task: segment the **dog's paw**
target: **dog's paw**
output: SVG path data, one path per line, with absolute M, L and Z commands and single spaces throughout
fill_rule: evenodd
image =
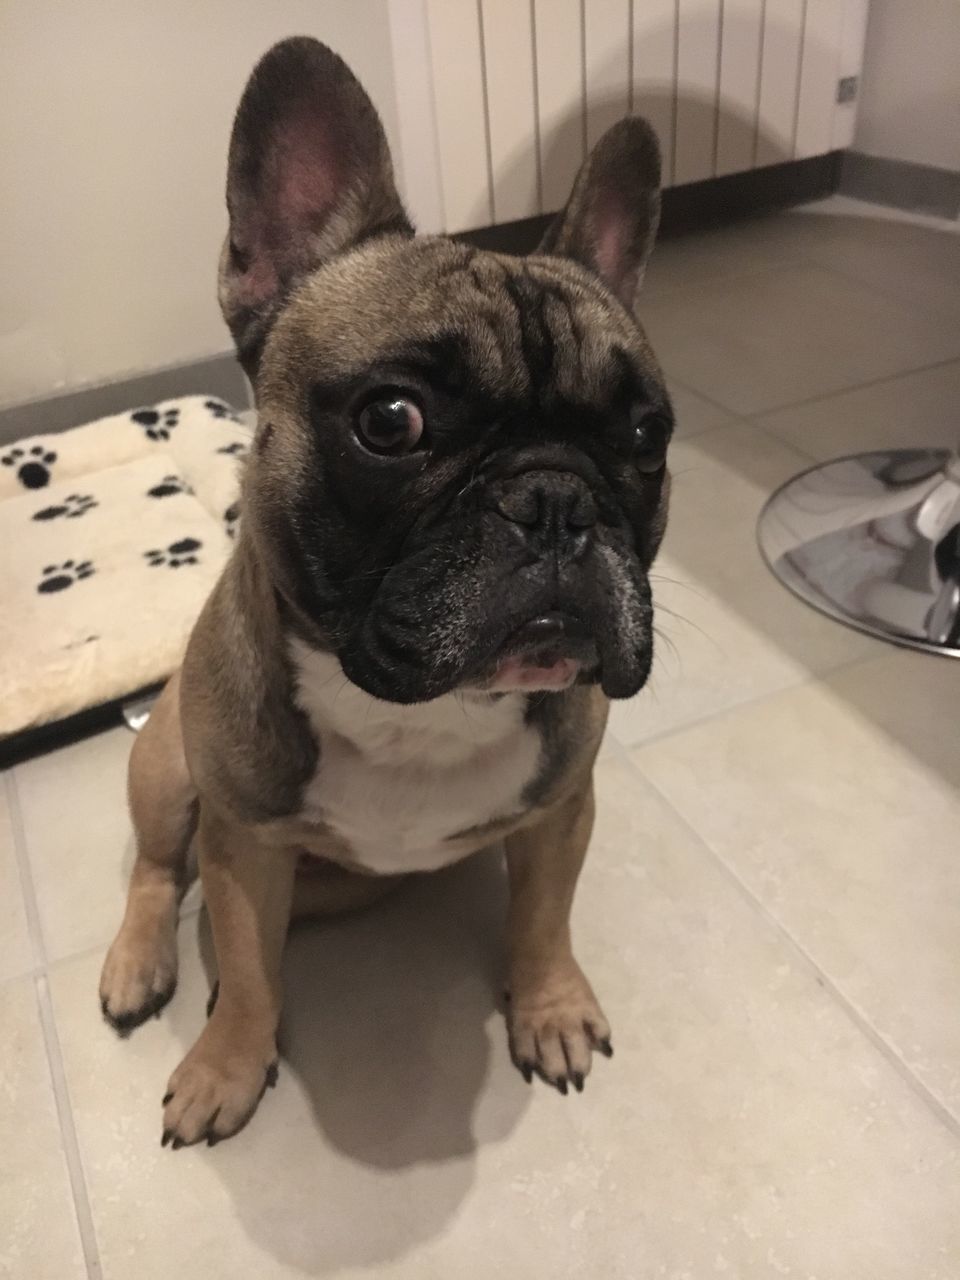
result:
M 99 992 L 102 1011 L 106 1020 L 120 1035 L 126 1035 L 152 1016 L 157 1016 L 174 994 L 177 980 L 177 953 L 175 924 L 164 922 L 150 928 L 122 929 L 108 952 L 102 971 Z
M 174 1149 L 203 1140 L 211 1145 L 238 1132 L 252 1116 L 267 1087 L 276 1083 L 278 1069 L 275 1043 L 261 1045 L 233 1043 L 216 1034 L 210 1034 L 214 1024 L 210 1024 L 170 1078 L 164 1101 L 162 1145 L 172 1144 Z
M 590 1071 L 594 1049 L 611 1058 L 610 1027 L 588 982 L 576 962 L 571 958 L 546 973 L 534 978 L 517 975 L 512 976 L 507 1018 L 512 1059 L 528 1083 L 536 1073 L 566 1095 L 570 1083 L 580 1092 Z

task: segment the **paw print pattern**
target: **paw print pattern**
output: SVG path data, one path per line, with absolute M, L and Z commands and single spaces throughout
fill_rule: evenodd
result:
M 209 398 L 204 403 L 206 409 L 210 412 L 213 417 L 220 419 L 227 419 L 231 421 L 240 421 L 239 417 L 229 404 L 213 398 Z
M 194 553 L 201 548 L 202 543 L 196 539 L 188 537 L 174 542 L 164 549 L 152 549 L 142 553 L 151 567 L 158 567 L 167 566 L 171 568 L 177 568 L 183 565 L 195 564 L 199 563 L 199 559 Z
M 193 494 L 194 491 L 187 481 L 176 475 L 168 475 L 163 478 L 162 482 L 154 486 L 147 491 L 147 496 L 158 498 L 180 494 Z
M 224 525 L 227 536 L 234 540 L 236 536 L 240 513 L 240 506 L 239 502 L 234 502 L 224 511 Z
M 216 450 L 217 453 L 241 458 L 246 457 L 249 451 L 247 444 L 240 441 L 235 441 L 227 445 L 220 447 Z
M 172 408 L 162 412 L 154 408 L 143 408 L 135 411 L 131 414 L 131 420 L 142 428 L 149 439 L 156 441 L 170 439 L 170 433 L 179 421 L 179 409 Z
M 79 518 L 100 504 L 92 495 L 71 494 L 64 498 L 61 503 L 49 506 L 35 512 L 31 518 L 35 521 L 47 521 L 63 517 L 70 518 Z
M 44 568 L 41 580 L 37 586 L 38 593 L 47 594 L 59 592 L 68 588 L 78 581 L 92 576 L 95 572 L 95 568 L 92 562 L 88 560 L 76 562 L 71 559 L 64 562 L 60 565 L 51 565 Z
M 0 457 L 2 465 L 16 468 L 17 479 L 26 489 L 38 489 L 44 487 L 49 483 L 52 465 L 56 462 L 58 454 L 42 445 L 34 445 L 28 451 L 16 446 Z

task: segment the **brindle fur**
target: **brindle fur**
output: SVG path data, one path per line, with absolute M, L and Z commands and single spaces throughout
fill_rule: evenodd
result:
M 349 508 L 354 465 L 314 424 L 313 401 L 341 406 L 359 381 L 381 379 L 399 362 L 424 364 L 449 401 L 498 426 L 506 453 L 530 447 L 543 471 L 566 474 L 599 505 L 611 557 L 634 567 L 616 572 L 603 590 L 623 595 L 621 614 L 607 598 L 595 606 L 602 666 L 615 694 L 636 691 L 649 668 L 650 607 L 645 575 L 663 533 L 668 482 L 639 481 L 613 454 L 571 462 L 572 436 L 588 418 L 598 431 L 621 410 L 611 398 L 621 376 L 654 408 L 670 416 L 661 372 L 631 309 L 657 226 L 659 163 L 654 136 L 640 120 L 615 125 L 591 155 L 540 253 L 522 260 L 480 251 L 441 237 L 415 239 L 393 184 L 389 153 L 374 107 L 341 61 L 315 41 L 296 39 L 275 47 L 257 67 L 240 106 L 231 143 L 228 188 L 231 230 L 221 258 L 220 301 L 256 393 L 260 424 L 243 482 L 241 527 L 234 554 L 194 628 L 181 672 L 168 685 L 131 753 L 130 798 L 138 849 L 125 920 L 105 963 L 100 994 L 107 1019 L 124 1032 L 163 1006 L 176 984 L 176 909 L 186 881 L 187 848 L 194 833 L 219 966 L 220 994 L 207 1026 L 171 1079 L 164 1102 L 164 1142 L 216 1141 L 243 1126 L 275 1072 L 281 950 L 291 915 L 362 905 L 401 877 L 365 875 L 352 847 L 322 821 L 301 816 L 305 787 L 323 766 L 324 747 L 297 702 L 289 638 L 337 653 L 367 690 L 399 703 L 433 695 L 469 674 L 463 654 L 442 671 L 430 654 L 443 649 L 444 596 L 431 597 L 421 648 L 404 670 L 384 674 L 365 626 L 377 585 L 412 545 L 427 543 L 460 502 L 466 529 L 487 443 L 481 440 L 420 471 L 399 468 L 367 482 L 386 513 L 366 525 Z M 541 737 L 540 766 L 524 793 L 524 811 L 449 834 L 451 859 L 504 839 L 512 894 L 507 936 L 511 1051 L 523 1073 L 581 1089 L 595 1048 L 609 1054 L 609 1026 L 570 949 L 569 912 L 593 821 L 592 767 L 607 717 L 608 700 L 596 682 L 529 696 L 525 720 Z M 323 858 L 326 874 L 297 876 L 303 854 Z

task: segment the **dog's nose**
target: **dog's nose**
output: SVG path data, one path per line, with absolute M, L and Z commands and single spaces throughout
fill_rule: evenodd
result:
M 488 507 L 510 522 L 522 527 L 532 535 L 563 542 L 592 528 L 598 520 L 598 508 L 592 493 L 579 478 L 548 472 L 530 471 L 501 483 L 489 490 Z

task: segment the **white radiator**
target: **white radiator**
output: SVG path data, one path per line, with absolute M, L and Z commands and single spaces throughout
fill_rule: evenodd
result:
M 631 112 L 645 115 L 657 128 L 664 154 L 664 185 L 676 185 L 830 151 L 851 144 L 855 119 L 856 101 L 837 102 L 839 81 L 860 75 L 868 0 L 389 0 L 400 136 L 400 170 L 407 201 L 421 230 L 452 232 L 555 210 L 564 202 L 586 149 L 616 120 Z

